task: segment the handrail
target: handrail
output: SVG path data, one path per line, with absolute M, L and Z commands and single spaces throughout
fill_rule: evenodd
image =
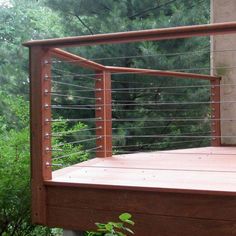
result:
M 179 72 L 175 71 L 161 70 L 148 69 L 136 68 L 132 68 L 112 66 L 105 66 L 101 64 L 77 55 L 68 52 L 57 48 L 53 48 L 51 51 L 52 55 L 59 58 L 60 59 L 62 59 L 71 63 L 76 63 L 83 67 L 99 71 L 102 71 L 106 70 L 114 74 L 119 73 L 134 73 L 153 76 L 160 76 L 171 77 L 197 79 L 209 80 L 213 80 L 220 79 L 220 77 L 209 75 L 194 73 Z
M 236 22 L 227 22 L 223 23 L 219 23 L 200 25 L 188 26 L 174 27 L 158 29 L 154 29 L 135 31 L 104 34 L 91 35 L 87 36 L 81 36 L 61 38 L 50 39 L 42 40 L 37 40 L 29 41 L 22 44 L 28 47 L 34 46 L 55 47 L 81 46 L 96 45 L 103 44 L 135 42 L 148 41 L 183 38 L 187 38 L 195 36 L 206 36 L 215 35 L 236 33 Z
M 147 75 L 154 76 L 160 76 L 171 77 L 184 78 L 209 80 L 220 80 L 220 77 L 208 75 L 194 73 L 178 72 L 174 71 L 156 70 L 148 69 L 134 68 L 118 67 L 110 66 L 106 66 L 106 69 L 111 72 L 115 74 L 116 73 L 134 73 Z
M 92 69 L 95 70 L 103 70 L 107 69 L 103 65 L 92 61 L 82 57 L 65 51 L 57 48 L 53 48 L 51 51 L 52 55 L 61 59 L 72 62 L 76 63 L 86 68 Z

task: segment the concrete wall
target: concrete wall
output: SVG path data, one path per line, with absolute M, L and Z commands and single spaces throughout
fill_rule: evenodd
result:
M 235 84 L 235 86 L 221 86 L 221 99 L 225 101 L 236 101 L 236 55 L 236 51 L 229 51 L 225 52 L 213 52 L 211 56 L 212 60 L 212 72 L 213 74 L 222 76 L 221 84 Z M 236 21 L 236 0 L 211 0 L 211 10 L 212 22 L 215 23 L 232 21 Z M 234 35 L 216 36 L 212 37 L 212 51 L 216 51 L 229 50 L 236 49 L 236 34 Z M 232 118 L 236 119 L 236 103 L 221 103 L 221 119 L 227 119 Z M 228 122 L 221 121 L 222 136 L 232 136 L 236 135 L 236 121 L 226 121 Z M 222 137 L 222 144 L 236 144 L 236 138 L 230 138 Z M 214 69 L 214 67 L 235 67 L 231 69 L 224 69 L 222 68 Z

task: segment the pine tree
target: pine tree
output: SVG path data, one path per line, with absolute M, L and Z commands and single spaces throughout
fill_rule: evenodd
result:
M 165 121 L 165 117 L 171 120 L 177 117 L 182 118 L 206 118 L 209 114 L 209 105 L 188 105 L 140 106 L 140 104 L 149 101 L 156 103 L 173 103 L 206 101 L 210 98 L 208 88 L 178 88 L 168 89 L 159 87 L 170 87 L 203 84 L 207 83 L 200 81 L 161 77 L 151 77 L 132 74 L 124 74 L 120 75 L 113 75 L 113 88 L 125 89 L 130 93 L 118 92 L 112 94 L 116 104 L 126 104 L 121 106 L 114 106 L 113 117 L 119 119 L 143 119 L 136 122 L 114 122 L 113 126 L 120 138 L 115 140 L 113 145 L 122 145 L 133 146 L 127 150 L 140 150 L 161 149 L 181 147 L 188 147 L 205 144 L 210 140 L 202 140 L 188 144 L 180 141 L 189 141 L 189 139 L 169 138 L 130 138 L 126 136 L 136 136 L 144 134 L 153 135 L 162 134 L 175 135 L 179 136 L 184 134 L 201 133 L 209 130 L 209 122 L 183 122 Z M 202 24 L 209 23 L 209 1 L 189 1 L 185 0 L 179 1 L 174 0 L 170 1 L 130 0 L 117 1 L 107 0 L 90 0 L 82 1 L 72 0 L 68 1 L 58 0 L 46 0 L 45 4 L 60 13 L 65 30 L 65 35 L 82 35 L 146 29 L 185 25 Z M 210 41 L 208 37 L 198 38 L 171 40 L 152 42 L 144 42 L 129 44 L 105 45 L 90 47 L 81 47 L 72 51 L 85 57 L 94 59 L 99 62 L 107 65 L 172 70 L 180 70 L 185 69 L 198 73 L 209 73 L 209 70 L 192 70 L 196 68 L 209 67 L 209 55 Z M 156 91 L 151 89 L 136 90 L 135 87 L 157 87 Z M 94 116 L 92 112 L 81 113 L 83 117 Z M 72 116 L 76 117 L 77 113 L 71 112 Z M 159 120 L 159 122 L 144 121 L 149 120 Z M 63 112 L 64 117 L 69 113 Z M 84 82 L 88 85 L 93 86 L 88 82 Z M 82 69 L 80 73 L 86 73 Z M 66 102 L 63 98 L 60 102 Z M 63 65 L 66 71 L 67 66 Z M 157 128 L 147 128 L 153 126 Z

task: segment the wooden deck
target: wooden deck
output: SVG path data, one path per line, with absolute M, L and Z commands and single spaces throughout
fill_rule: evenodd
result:
M 53 172 L 53 180 L 49 182 L 68 184 L 76 186 L 89 185 L 109 187 L 134 188 L 138 189 L 143 188 L 146 190 L 169 189 L 182 190 L 215 191 L 223 191 L 229 193 L 236 194 L 236 147 L 208 147 L 204 148 L 198 148 L 179 150 L 144 153 L 140 153 L 121 155 L 117 155 L 110 158 L 98 158 L 60 170 Z
M 236 235 L 236 147 L 208 147 L 190 149 L 121 155 L 117 155 L 110 158 L 98 158 L 53 172 L 53 179 L 45 182 L 47 190 L 47 225 L 84 230 L 94 228 L 94 223 L 110 220 L 115 220 L 120 213 L 129 212 L 133 215 L 136 223 L 135 230 L 137 236 L 214 236 L 230 236 Z

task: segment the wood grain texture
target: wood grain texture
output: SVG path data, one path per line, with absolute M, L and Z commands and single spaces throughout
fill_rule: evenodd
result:
M 135 236 L 189 236 L 187 235 L 196 236 L 235 236 L 236 232 L 236 225 L 235 221 L 213 220 L 190 218 L 167 216 L 156 215 L 148 214 L 139 214 L 131 212 L 133 215 L 135 223 Z M 74 229 L 80 228 L 80 230 L 90 230 L 95 229 L 94 222 L 99 222 L 116 221 L 118 215 L 122 212 L 118 211 L 95 210 L 89 209 L 78 209 L 64 208 L 48 207 L 48 225 L 52 227 L 60 226 L 69 228 Z
M 53 227 L 61 227 L 79 230 L 90 230 L 95 228 L 94 223 L 116 220 L 119 214 L 129 211 L 135 218 L 135 236 L 183 236 L 187 235 L 196 236 L 236 236 L 236 161 L 235 157 L 236 147 L 207 147 L 205 148 L 198 148 L 135 154 L 119 155 L 108 158 L 96 158 L 80 164 L 54 172 L 52 180 L 45 181 L 47 192 L 46 206 L 47 212 L 47 225 Z
M 110 66 L 106 66 L 107 70 L 108 70 L 114 74 L 117 73 L 134 73 L 146 75 L 157 76 L 165 76 L 170 77 L 190 79 L 207 80 L 219 80 L 219 77 L 210 75 L 199 74 L 195 73 L 177 72 L 173 71 L 155 70 L 150 69 L 132 68 L 122 67 Z
M 212 80 L 211 83 L 211 102 L 212 102 L 211 106 L 212 112 L 211 111 L 212 117 L 211 125 L 212 137 L 212 146 L 220 146 L 221 144 L 221 105 L 220 100 L 221 102 L 220 93 L 220 80 Z
M 46 223 L 46 206 L 45 208 L 46 200 L 46 191 L 43 181 L 51 179 L 51 169 L 46 164 L 51 162 L 51 152 L 46 152 L 46 147 L 51 148 L 51 140 L 44 137 L 46 133 L 51 133 L 51 128 L 49 123 L 45 123 L 45 119 L 51 119 L 51 113 L 50 109 L 45 107 L 46 103 L 50 108 L 50 95 L 45 96 L 45 90 L 46 88 L 49 92 L 51 87 L 50 82 L 50 64 L 45 64 L 46 59 L 48 62 L 50 56 L 48 50 L 40 47 L 32 47 L 30 51 L 30 105 L 31 127 L 31 175 L 32 197 L 32 219 L 34 223 Z M 45 75 L 47 75 L 49 79 L 45 80 Z
M 52 48 L 51 51 L 52 55 L 60 59 L 62 59 L 66 61 L 69 61 L 70 63 L 74 63 L 79 65 L 85 68 L 88 68 L 94 70 L 104 70 L 106 69 L 105 66 L 82 57 L 68 52 L 57 48 Z
M 161 151 L 157 152 L 119 155 L 103 159 L 95 158 L 95 159 L 53 172 L 53 180 L 46 183 L 49 184 L 56 184 L 64 185 L 70 184 L 83 186 L 84 185 L 105 186 L 114 188 L 118 187 L 142 189 L 170 189 L 189 190 L 223 192 L 231 194 L 236 194 L 236 147 L 207 147 L 205 148 L 199 148 L 169 151 Z
M 35 45 L 42 45 L 50 47 L 80 46 L 91 45 L 107 44 L 112 43 L 121 43 L 136 42 L 157 40 L 161 40 L 183 38 L 187 38 L 195 36 L 205 36 L 225 34 L 231 34 L 236 32 L 236 22 L 228 22 L 224 23 L 219 23 L 202 25 L 186 26 L 175 27 L 158 29 L 144 30 L 139 31 L 123 32 L 113 33 L 107 34 L 103 34 L 84 36 L 71 37 L 54 39 L 40 40 L 36 40 L 27 42 L 22 45 L 29 47 Z
M 47 203 L 48 207 L 67 208 L 75 209 L 100 210 L 114 211 L 121 212 L 130 211 L 134 213 L 152 215 L 165 215 L 179 217 L 184 217 L 219 220 L 229 220 L 236 221 L 236 196 L 219 196 L 203 194 L 184 193 L 151 192 L 132 190 L 121 190 L 107 189 L 85 188 L 54 186 L 47 186 L 48 194 L 48 199 Z
M 97 139 L 96 143 L 97 151 L 96 156 L 99 157 L 111 157 L 112 155 L 112 116 L 111 93 L 111 75 L 109 71 L 100 71 L 102 72 L 98 72 L 97 76 L 96 85 L 95 83 L 96 91 L 95 95 L 96 99 L 96 127 L 101 129 L 96 129 L 96 136 L 100 139 Z

